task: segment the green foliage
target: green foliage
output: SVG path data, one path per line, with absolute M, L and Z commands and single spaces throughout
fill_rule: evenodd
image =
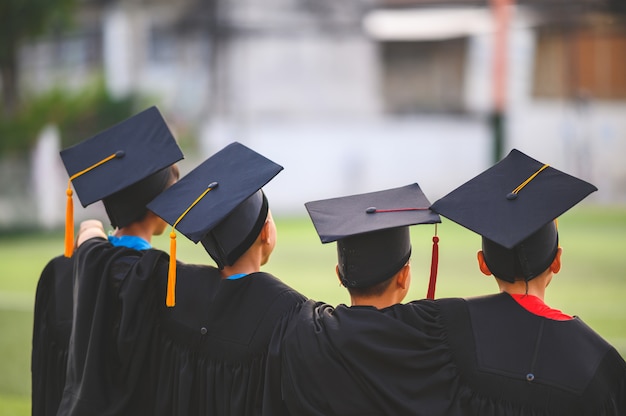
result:
M 2 0 L 0 3 L 0 63 L 3 63 L 12 58 L 10 54 L 15 48 L 20 41 L 38 36 L 44 32 L 68 22 L 71 13 L 76 3 L 76 0 Z
M 12 152 L 24 153 L 31 149 L 43 127 L 48 124 L 55 124 L 60 130 L 62 148 L 79 142 L 112 125 L 132 115 L 139 100 L 135 95 L 130 95 L 121 99 L 117 99 L 111 96 L 106 89 L 103 82 L 98 83 L 77 92 L 71 92 L 61 89 L 54 89 L 33 98 L 24 103 L 13 117 L 0 116 L 0 155 Z

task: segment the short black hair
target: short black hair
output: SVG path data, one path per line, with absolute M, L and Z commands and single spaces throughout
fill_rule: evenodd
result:
M 348 291 L 352 296 L 361 297 L 372 297 L 381 296 L 389 287 L 395 275 L 383 281 L 366 287 L 347 287 Z

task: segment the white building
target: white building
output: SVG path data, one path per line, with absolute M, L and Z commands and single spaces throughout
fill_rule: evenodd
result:
M 60 84 L 79 87 L 103 72 L 110 90 L 119 95 L 138 90 L 160 107 L 175 131 L 190 130 L 198 137 L 198 151 L 188 150 L 183 172 L 231 141 L 238 140 L 285 166 L 285 171 L 267 186 L 275 211 L 304 214 L 303 202 L 314 199 L 375 190 L 418 182 L 433 201 L 493 163 L 493 140 L 488 116 L 493 112 L 492 85 L 493 18 L 488 1 L 420 1 L 304 0 L 124 1 L 102 2 L 85 0 L 81 4 L 77 28 L 70 35 L 25 46 L 21 54 L 22 84 L 38 91 Z M 609 13 L 616 2 L 596 0 L 526 0 L 513 9 L 509 31 L 507 94 L 504 152 L 515 147 L 540 160 L 597 184 L 600 190 L 590 199 L 606 203 L 626 202 L 626 165 L 621 160 L 626 153 L 626 27 L 624 15 Z

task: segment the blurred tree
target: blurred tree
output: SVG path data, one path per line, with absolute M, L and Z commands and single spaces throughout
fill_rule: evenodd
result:
M 19 104 L 19 84 L 18 53 L 21 42 L 31 39 L 60 24 L 68 21 L 77 0 L 0 0 L 0 69 L 2 85 L 2 107 L 5 115 L 13 115 Z
M 0 115 L 0 157 L 7 154 L 24 154 L 31 150 L 37 139 L 39 133 L 46 124 L 54 124 L 59 128 L 61 135 L 61 146 L 66 147 L 74 144 L 129 117 L 139 108 L 143 109 L 146 105 L 138 94 L 133 94 L 123 97 L 112 97 L 105 87 L 104 81 L 101 80 L 80 90 L 71 92 L 60 88 L 56 88 L 24 101 L 11 117 Z

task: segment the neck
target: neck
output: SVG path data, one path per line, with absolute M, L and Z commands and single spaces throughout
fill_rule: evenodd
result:
M 350 295 L 351 301 L 351 306 L 369 306 L 374 307 L 378 309 L 383 309 L 393 305 L 401 302 L 401 299 L 397 299 L 397 297 L 392 293 L 384 293 L 383 295 L 366 297 Z
M 149 222 L 145 221 L 140 221 L 138 222 L 132 223 L 122 228 L 115 230 L 113 234 L 118 237 L 125 236 L 134 236 L 142 238 L 150 243 L 152 236 L 154 232 L 154 228 Z
M 238 274 L 249 274 L 259 272 L 261 267 L 261 262 L 258 257 L 254 255 L 254 253 L 249 250 L 232 265 L 230 266 L 226 266 L 221 270 L 221 274 L 222 278 L 226 278 L 233 275 Z
M 545 295 L 545 290 L 552 276 L 553 275 L 548 269 L 547 271 L 527 282 L 519 280 L 512 283 L 497 279 L 496 279 L 501 292 L 505 292 L 511 294 L 526 294 L 535 296 L 544 301 Z

